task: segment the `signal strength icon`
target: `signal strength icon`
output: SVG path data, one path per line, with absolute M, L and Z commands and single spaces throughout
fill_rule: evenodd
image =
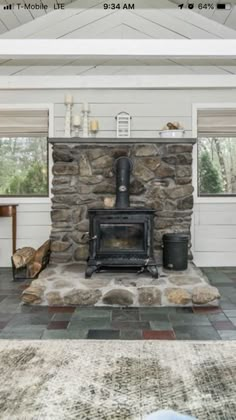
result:
M 13 9 L 13 5 L 11 4 L 9 5 L 7 5 L 2 8 L 5 10 L 12 10 Z

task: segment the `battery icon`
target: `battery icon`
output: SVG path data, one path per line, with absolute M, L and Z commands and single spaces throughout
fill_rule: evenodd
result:
M 222 4 L 217 4 L 217 9 L 228 10 L 232 9 L 231 8 L 231 4 L 229 3 L 224 3 L 226 4 L 220 3 Z

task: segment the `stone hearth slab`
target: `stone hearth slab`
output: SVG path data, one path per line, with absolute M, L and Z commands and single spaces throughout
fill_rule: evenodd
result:
M 38 279 L 33 281 L 29 287 L 22 292 L 22 299 L 24 303 L 44 305 L 56 305 L 61 306 L 65 305 L 110 306 L 150 307 L 169 306 L 192 306 L 217 305 L 220 297 L 218 290 L 214 287 L 210 286 L 206 277 L 201 270 L 190 262 L 187 270 L 181 271 L 174 271 L 166 270 L 160 267 L 158 279 L 152 278 L 150 274 L 143 273 L 139 274 L 135 273 L 115 272 L 105 271 L 96 273 L 89 279 L 85 279 L 85 264 L 70 264 L 50 265 L 40 274 Z

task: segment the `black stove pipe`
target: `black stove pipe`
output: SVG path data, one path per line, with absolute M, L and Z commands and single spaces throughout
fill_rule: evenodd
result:
M 127 157 L 120 157 L 115 161 L 115 165 L 114 167 L 116 175 L 116 200 L 115 207 L 118 208 L 126 208 L 130 206 L 129 195 L 130 179 L 130 175 L 132 171 L 133 165 L 131 160 Z

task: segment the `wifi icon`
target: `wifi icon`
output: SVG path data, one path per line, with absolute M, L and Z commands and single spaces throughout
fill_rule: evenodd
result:
M 11 10 L 13 8 L 11 4 L 9 5 L 7 5 L 2 8 L 5 10 Z

